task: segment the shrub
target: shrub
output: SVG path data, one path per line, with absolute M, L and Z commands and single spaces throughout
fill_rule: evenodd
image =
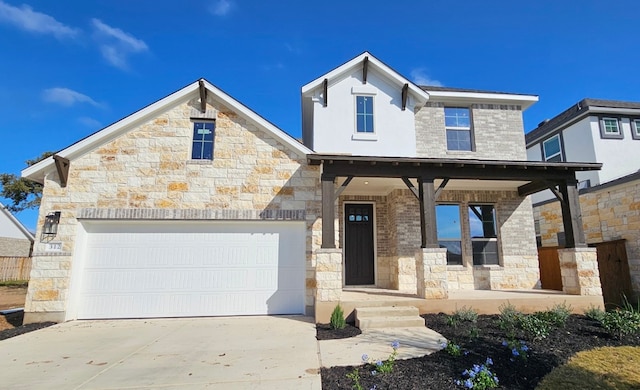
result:
M 600 322 L 603 320 L 605 313 L 603 310 L 595 306 L 591 305 L 589 308 L 584 311 L 585 316 L 590 319 Z
M 461 322 L 469 322 L 476 323 L 478 318 L 478 314 L 474 309 L 469 307 L 463 306 L 462 308 L 458 309 L 455 310 L 452 316 Z
M 565 302 L 563 303 L 554 305 L 551 309 L 547 310 L 546 315 L 547 319 L 556 327 L 564 327 L 567 321 L 570 316 L 572 311 L 572 307 Z
M 462 352 L 461 346 L 452 341 L 446 341 L 441 343 L 441 345 L 445 352 L 446 352 L 450 355 L 456 357 L 461 356 Z
M 519 324 L 519 319 L 522 315 L 512 304 L 508 303 L 499 306 L 500 316 L 499 314 L 498 324 L 499 328 L 504 331 L 509 339 L 515 338 L 515 334 Z
M 464 371 L 462 380 L 457 380 L 456 383 L 458 386 L 462 386 L 468 389 L 476 389 L 481 390 L 497 388 L 499 382 L 497 376 L 493 373 L 489 367 L 493 362 L 491 358 L 487 358 L 485 364 L 479 365 L 475 364 L 472 368 Z
M 616 310 L 604 313 L 601 322 L 601 324 L 606 331 L 611 335 L 619 339 L 626 335 L 640 331 L 640 312 L 634 311 L 616 309 Z
M 530 349 L 523 340 L 518 341 L 514 340 L 508 340 L 510 341 L 503 340 L 502 345 L 508 348 L 511 352 L 512 357 L 509 359 L 513 362 L 515 359 L 519 359 L 526 360 L 528 357 L 528 353 Z
M 333 329 L 342 329 L 346 326 L 346 322 L 345 320 L 343 311 L 340 305 L 338 303 L 334 309 L 331 315 L 330 322 L 330 327 Z
M 549 318 L 548 312 L 537 312 L 532 314 L 522 315 L 519 318 L 519 327 L 524 331 L 526 336 L 532 340 L 540 340 L 546 338 L 549 334 L 551 332 L 553 323 Z

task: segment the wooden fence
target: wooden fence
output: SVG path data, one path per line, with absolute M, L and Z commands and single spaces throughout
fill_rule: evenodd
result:
M 0 281 L 24 280 L 28 280 L 30 276 L 32 261 L 32 257 L 0 257 Z
M 538 251 L 541 285 L 542 289 L 558 290 L 562 292 L 563 288 L 559 260 L 558 249 L 561 247 L 539 247 Z

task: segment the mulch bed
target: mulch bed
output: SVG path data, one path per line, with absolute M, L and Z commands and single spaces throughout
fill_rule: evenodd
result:
M 462 322 L 456 327 L 448 325 L 444 314 L 424 314 L 426 326 L 440 333 L 446 338 L 459 344 L 468 354 L 455 357 L 443 350 L 424 357 L 397 361 L 391 373 L 370 375 L 371 369 L 360 369 L 361 383 L 364 389 L 371 389 L 375 385 L 377 390 L 392 389 L 406 390 L 415 389 L 462 389 L 454 382 L 462 377 L 462 372 L 476 364 L 483 364 L 489 356 L 495 363 L 490 367 L 499 379 L 501 389 L 534 389 L 544 376 L 554 368 L 564 363 L 577 352 L 604 346 L 619 346 L 623 345 L 640 346 L 640 334 L 635 334 L 618 340 L 605 333 L 598 323 L 581 315 L 571 315 L 565 327 L 553 331 L 546 339 L 525 342 L 530 349 L 527 360 L 513 358 L 510 350 L 501 344 L 505 339 L 504 333 L 497 325 L 498 316 L 494 315 L 479 316 L 477 323 Z M 352 389 L 354 382 L 345 375 L 354 371 L 354 366 L 326 368 L 321 368 L 322 388 L 327 390 L 344 389 Z M 474 332 L 477 336 L 471 337 Z
M 316 324 L 316 340 L 327 340 L 348 338 L 356 336 L 362 333 L 359 328 L 355 327 L 355 323 L 351 322 L 346 324 L 345 328 L 341 329 L 331 329 L 330 324 Z
M 0 340 L 6 339 L 50 326 L 56 324 L 53 322 L 31 323 L 33 324 L 22 325 L 24 313 L 22 310 L 14 313 L 0 315 L 0 322 L 4 325 L 2 330 L 0 330 Z

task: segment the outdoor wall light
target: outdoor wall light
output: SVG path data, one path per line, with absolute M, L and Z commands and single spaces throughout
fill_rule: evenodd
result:
M 56 236 L 60 219 L 61 213 L 60 211 L 56 211 L 45 216 L 45 219 L 43 229 L 43 236 Z

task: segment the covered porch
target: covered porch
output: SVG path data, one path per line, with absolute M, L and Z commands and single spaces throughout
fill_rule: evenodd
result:
M 568 249 L 563 257 L 566 263 L 565 293 L 575 295 L 599 295 L 592 280 L 584 284 L 579 273 L 579 262 L 590 261 L 590 250 L 586 248 L 578 200 L 576 171 L 600 169 L 600 164 L 578 163 L 552 163 L 519 161 L 371 157 L 335 155 L 308 155 L 309 164 L 322 166 L 322 246 L 314 252 L 316 267 L 316 316 L 339 302 L 344 305 L 355 287 L 382 288 L 385 296 L 417 299 L 442 300 L 442 305 L 455 307 L 451 294 L 475 293 L 479 290 L 531 290 L 539 287 L 539 273 L 531 206 L 527 195 L 550 188 L 561 201 Z M 443 245 L 436 221 L 436 207 L 443 204 L 459 205 L 463 234 L 460 263 L 452 263 L 451 246 Z M 493 242 L 497 242 L 495 251 L 498 261 L 489 265 L 476 262 L 475 241 L 470 231 L 470 220 L 476 215 L 481 222 L 487 209 L 494 214 Z M 363 222 L 375 219 L 371 245 L 349 237 L 349 221 Z M 371 252 L 374 260 L 370 270 L 352 262 L 363 252 Z M 349 240 L 361 242 L 354 247 Z M 367 203 L 374 205 L 365 212 Z M 470 213 L 465 217 L 462 207 Z M 385 220 L 380 220 L 381 214 L 387 215 Z M 360 278 L 363 273 L 373 275 Z M 354 204 L 363 210 L 348 206 Z

